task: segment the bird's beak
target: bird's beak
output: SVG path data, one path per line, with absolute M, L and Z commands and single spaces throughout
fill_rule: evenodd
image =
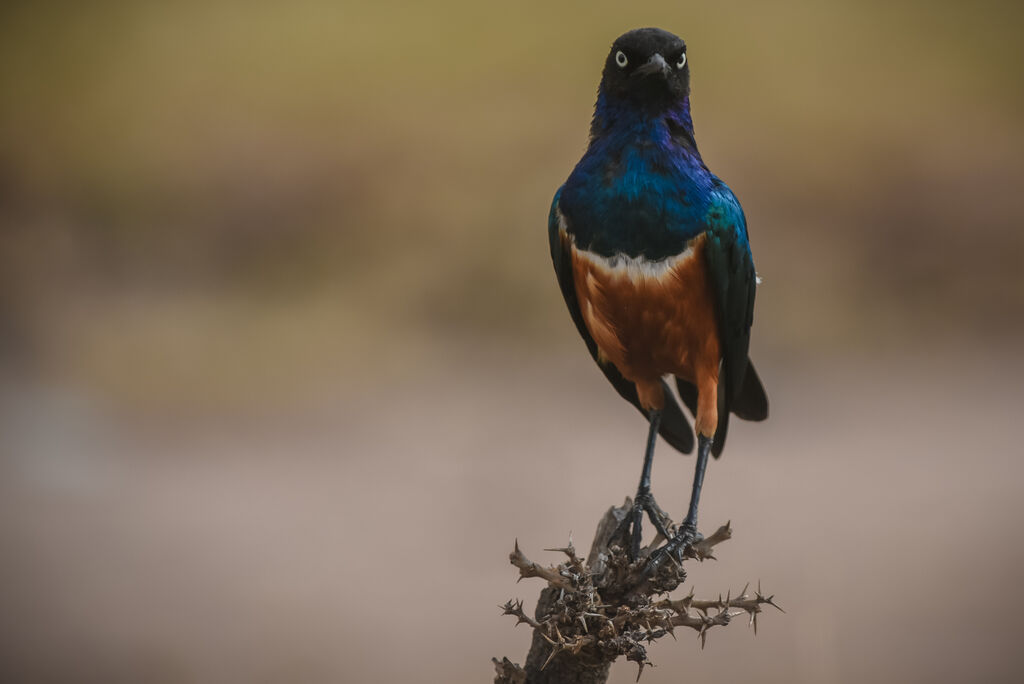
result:
M 633 73 L 640 76 L 655 75 L 668 76 L 670 68 L 661 54 L 655 53 L 645 64 L 635 69 Z

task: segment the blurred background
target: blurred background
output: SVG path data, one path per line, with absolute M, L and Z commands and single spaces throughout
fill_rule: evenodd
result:
M 1017 432 L 1024 376 L 1024 117 L 1022 4 L 1007 2 L 515 2 L 4 2 L 0 22 L 0 679 L 13 682 L 491 681 L 493 655 L 523 662 L 530 636 L 496 608 L 511 596 L 534 601 L 540 585 L 516 582 L 506 557 L 516 536 L 529 557 L 552 563 L 570 531 L 584 548 L 602 512 L 634 491 L 646 427 L 594 368 L 564 309 L 547 256 L 546 219 L 551 196 L 583 152 L 600 69 L 611 41 L 629 28 L 654 24 L 683 35 L 689 45 L 696 130 L 703 156 L 743 201 L 761 276 L 752 352 L 773 402 L 769 423 L 735 424 L 726 457 L 710 466 L 701 515 L 705 528 L 732 520 L 735 538 L 690 574 L 697 593 L 713 596 L 759 580 L 788 612 L 765 614 L 757 636 L 740 624 L 710 635 L 705 651 L 688 635 L 654 646 L 643 681 L 888 682 L 1021 681 L 1023 469 Z M 693 462 L 662 446 L 655 464 L 654 494 L 678 517 L 686 503 Z M 633 682 L 635 665 L 619 663 L 611 681 Z

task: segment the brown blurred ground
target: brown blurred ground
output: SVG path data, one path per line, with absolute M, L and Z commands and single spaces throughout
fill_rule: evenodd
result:
M 761 275 L 753 352 L 773 400 L 768 424 L 738 427 L 725 458 L 711 467 L 703 519 L 710 526 L 731 518 L 738 533 L 717 562 L 693 569 L 696 590 L 713 594 L 760 577 L 789 612 L 766 617 L 757 639 L 739 627 L 712 636 L 704 653 L 689 639 L 655 648 L 644 681 L 1017 681 L 1021 676 L 1015 583 L 1024 569 L 1017 531 L 1024 520 L 1017 438 L 1024 329 L 1024 117 L 1022 12 L 1014 3 L 653 3 L 644 11 L 623 3 L 554 6 L 549 3 L 237 3 L 7 3 L 0 11 L 0 606 L 0 678 L 6 681 L 487 681 L 491 655 L 521 659 L 529 639 L 494 607 L 512 595 L 535 596 L 503 562 L 514 536 L 538 556 L 572 529 L 582 544 L 605 507 L 632 492 L 643 422 L 606 387 L 575 337 L 549 270 L 544 223 L 551 195 L 582 151 L 599 68 L 609 41 L 628 27 L 652 24 L 678 31 L 690 44 L 697 134 L 705 158 L 744 201 Z M 680 510 L 692 462 L 660 449 L 654 484 L 662 504 Z M 613 680 L 633 681 L 632 667 L 621 667 Z

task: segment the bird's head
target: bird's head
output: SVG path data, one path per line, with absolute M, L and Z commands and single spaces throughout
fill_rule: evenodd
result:
M 625 33 L 614 42 L 605 63 L 599 93 L 608 99 L 655 111 L 668 109 L 682 102 L 689 94 L 689 71 L 685 42 L 676 35 L 657 28 L 640 28 Z

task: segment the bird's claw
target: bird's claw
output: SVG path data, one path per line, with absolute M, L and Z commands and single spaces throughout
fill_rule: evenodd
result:
M 650 577 L 656 575 L 659 569 L 667 559 L 671 558 L 675 563 L 681 565 L 687 550 L 697 543 L 703 540 L 704 536 L 697 531 L 695 525 L 688 521 L 684 521 L 678 528 L 675 535 L 670 538 L 666 543 L 652 553 L 645 569 L 645 574 Z
M 667 528 L 663 513 L 651 493 L 647 491 L 637 493 L 632 508 L 613 537 L 628 538 L 628 546 L 631 559 L 635 560 L 639 557 L 642 544 L 642 525 L 645 512 L 659 533 L 667 539 L 671 539 L 672 535 Z

